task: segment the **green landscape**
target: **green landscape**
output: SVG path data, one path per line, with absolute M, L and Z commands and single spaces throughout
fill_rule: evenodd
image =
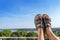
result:
M 14 32 L 13 32 L 10 30 L 5 29 L 5 30 L 0 31 L 0 37 L 37 37 L 37 35 L 38 37 L 37 32 L 33 31 L 27 32 L 29 31 L 21 30 L 17 30 Z M 13 39 L 9 38 L 11 39 L 7 38 L 8 39 L 4 38 L 1 40 L 38 40 L 36 39 L 24 39 L 12 38 Z M 55 35 L 59 37 L 60 37 L 60 33 L 56 33 Z

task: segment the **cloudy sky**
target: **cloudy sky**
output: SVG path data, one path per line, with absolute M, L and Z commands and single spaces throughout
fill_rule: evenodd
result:
M 35 28 L 34 21 L 34 16 L 37 14 L 48 14 L 51 18 L 52 22 L 50 23 L 52 23 L 52 27 L 58 27 L 56 28 L 60 27 L 60 0 L 0 0 L 0 29 L 8 28 L 6 29 L 11 28 Z

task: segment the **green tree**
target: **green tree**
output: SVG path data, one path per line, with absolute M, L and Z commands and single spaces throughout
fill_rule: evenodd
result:
M 2 31 L 3 35 L 4 36 L 8 37 L 11 36 L 12 32 L 11 30 L 6 30 L 8 29 Z
M 17 30 L 18 35 L 21 37 L 26 37 L 27 33 L 26 31 L 22 30 Z
M 54 35 L 56 35 L 56 36 L 60 37 L 60 33 L 58 33 Z
M 11 35 L 11 37 L 18 37 L 18 33 L 17 32 L 13 32 Z M 10 40 L 19 40 L 17 38 L 13 38 Z
M 35 32 L 29 32 L 29 34 L 28 32 L 26 36 L 29 37 L 37 37 L 37 33 Z M 29 40 L 38 40 L 36 39 L 26 39 Z
M 3 34 L 1 33 L 3 32 L 0 32 L 0 36 L 1 38 Z
M 0 38 L 1 36 L 2 38 L 3 33 L 2 35 L 2 32 L 0 32 Z M 3 39 L 1 38 L 0 39 L 1 40 Z
M 12 33 L 12 31 L 10 30 L 6 30 L 8 29 L 2 31 L 3 36 L 8 37 L 10 37 Z M 4 38 L 3 40 L 10 40 L 8 38 L 6 39 Z
M 37 37 L 37 33 L 35 32 L 29 32 L 28 34 L 27 32 L 27 37 Z
M 27 33 L 26 31 L 22 30 L 17 30 L 18 35 L 21 37 L 26 37 Z M 21 40 L 26 40 L 26 38 L 24 39 L 18 39 Z
M 18 37 L 18 33 L 17 32 L 13 32 L 11 35 L 11 37 Z

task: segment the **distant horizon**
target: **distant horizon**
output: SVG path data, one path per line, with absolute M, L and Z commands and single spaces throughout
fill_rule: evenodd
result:
M 37 29 L 35 28 L 0 28 L 1 29 Z M 53 27 L 54 28 L 60 28 L 60 27 Z M 51 28 L 52 28 L 52 27 L 51 27 Z

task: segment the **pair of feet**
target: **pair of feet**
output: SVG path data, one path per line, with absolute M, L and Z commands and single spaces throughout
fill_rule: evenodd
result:
M 35 20 L 35 25 L 38 32 L 38 40 L 44 40 L 44 36 L 46 35 L 43 34 L 46 34 L 49 39 L 50 40 L 59 40 L 59 38 L 57 38 L 54 34 L 51 29 L 51 22 L 50 24 L 51 20 L 50 18 L 47 14 L 43 14 L 41 17 L 41 14 L 37 14 L 35 17 L 34 22 Z
M 34 22 L 35 20 L 35 23 L 36 29 L 41 28 L 46 29 L 46 27 L 50 27 L 51 23 L 49 22 L 51 22 L 50 18 L 47 14 L 43 14 L 41 17 L 41 14 L 37 14 L 35 17 Z

